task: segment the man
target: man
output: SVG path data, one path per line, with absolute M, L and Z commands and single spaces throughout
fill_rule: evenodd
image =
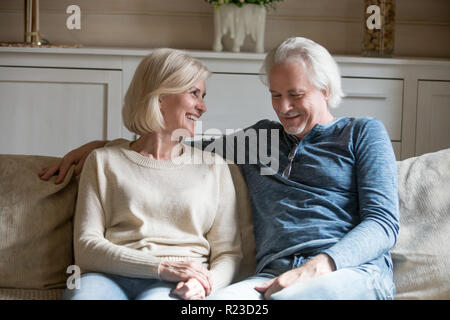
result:
M 248 186 L 252 204 L 258 265 L 255 276 L 219 291 L 210 298 L 217 299 L 256 299 L 260 297 L 276 299 L 388 299 L 393 297 L 392 264 L 389 249 L 394 246 L 398 232 L 397 184 L 396 162 L 387 132 L 378 120 L 366 118 L 358 119 L 345 118 L 335 119 L 329 109 L 338 106 L 342 94 L 339 72 L 336 64 L 326 49 L 308 39 L 292 37 L 267 54 L 263 68 L 267 76 L 273 107 L 281 123 L 260 120 L 252 129 L 280 129 L 279 146 L 279 171 L 273 175 L 260 175 L 257 169 L 264 164 L 240 164 L 240 168 Z
M 248 187 L 252 205 L 255 236 L 257 266 L 256 275 L 211 294 L 210 299 L 391 299 L 395 292 L 392 272 L 393 266 L 389 251 L 395 244 L 399 230 L 396 161 L 388 135 L 382 123 L 372 118 L 334 118 L 329 109 L 338 105 L 342 96 L 341 83 L 338 67 L 326 49 L 311 40 L 299 37 L 288 39 L 268 53 L 263 66 L 272 98 L 272 105 L 281 123 L 263 120 L 248 128 L 260 132 L 264 130 L 280 130 L 277 140 L 278 172 L 261 175 L 261 168 L 267 169 L 267 165 L 258 158 L 256 162 L 238 163 Z M 267 136 L 268 143 L 257 142 L 258 148 L 273 146 L 272 135 Z M 73 162 L 82 163 L 82 157 L 78 156 Z M 228 142 L 236 137 L 225 137 Z M 43 176 L 55 173 L 48 172 Z

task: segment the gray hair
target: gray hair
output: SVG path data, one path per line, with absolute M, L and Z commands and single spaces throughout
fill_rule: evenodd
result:
M 320 90 L 324 90 L 328 97 L 327 104 L 329 108 L 334 108 L 338 106 L 341 100 L 344 95 L 341 86 L 341 78 L 338 66 L 334 59 L 324 47 L 309 39 L 301 37 L 290 37 L 279 45 L 268 52 L 261 69 L 261 79 L 264 84 L 268 86 L 268 76 L 272 67 L 276 65 L 288 62 L 298 62 L 302 64 L 304 69 L 307 70 L 311 84 Z

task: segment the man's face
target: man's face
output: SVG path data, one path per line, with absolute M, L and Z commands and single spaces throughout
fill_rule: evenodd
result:
M 330 116 L 327 105 L 327 98 L 324 92 L 318 89 L 310 83 L 307 73 L 300 62 L 293 61 L 276 65 L 271 68 L 269 75 L 269 89 L 271 93 L 273 107 L 278 117 L 286 132 L 296 136 L 300 139 L 304 137 L 315 125 L 322 122 Z

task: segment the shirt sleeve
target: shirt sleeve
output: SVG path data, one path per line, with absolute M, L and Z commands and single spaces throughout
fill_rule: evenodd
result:
M 389 251 L 396 243 L 399 229 L 398 208 L 398 180 L 396 160 L 388 134 L 380 120 L 372 119 L 364 123 L 354 140 L 355 166 L 357 181 L 357 190 L 358 194 L 360 223 L 348 233 L 337 243 L 323 252 L 327 254 L 333 259 L 337 269 L 348 267 L 354 267 L 368 262 Z
M 117 245 L 111 242 L 104 237 L 105 231 L 105 214 L 100 195 L 105 192 L 105 188 L 106 184 L 104 175 L 99 167 L 101 163 L 98 159 L 97 152 L 95 151 L 90 154 L 86 160 L 81 174 L 74 221 L 74 247 L 75 263 L 81 268 L 82 272 L 101 272 L 121 275 L 124 276 L 146 278 L 158 278 L 159 259 L 140 251 Z
M 238 215 L 238 210 L 235 190 L 230 171 L 228 166 L 224 160 L 222 164 L 217 164 L 219 186 L 218 190 L 219 194 L 219 201 L 216 214 L 211 228 L 207 234 L 206 237 L 210 245 L 210 269 L 212 276 L 214 290 L 227 286 L 233 279 L 236 275 L 242 258 L 240 233 Z

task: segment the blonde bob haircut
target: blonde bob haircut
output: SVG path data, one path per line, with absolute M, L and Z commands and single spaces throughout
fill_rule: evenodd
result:
M 328 108 L 334 108 L 339 105 L 344 95 L 342 89 L 340 72 L 337 64 L 331 55 L 324 47 L 309 39 L 301 37 L 293 37 L 287 39 L 268 53 L 261 69 L 261 79 L 264 84 L 268 86 L 268 76 L 273 66 L 284 63 L 291 62 L 299 62 L 308 74 L 309 82 L 318 89 L 324 91 L 328 97 L 327 102 Z
M 182 51 L 168 48 L 161 48 L 153 51 L 142 60 L 137 68 L 124 99 L 124 104 L 122 110 L 122 116 L 125 127 L 130 131 L 140 135 L 153 132 L 158 132 L 165 129 L 164 119 L 160 109 L 160 99 L 166 95 L 181 93 L 185 92 L 195 85 L 194 84 L 201 80 L 205 80 L 210 74 L 206 67 L 198 61 Z

